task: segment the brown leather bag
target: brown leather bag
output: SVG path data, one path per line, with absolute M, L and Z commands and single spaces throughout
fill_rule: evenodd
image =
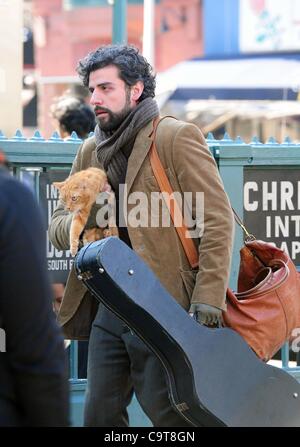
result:
M 282 250 L 268 243 L 256 240 L 246 242 L 240 253 L 240 268 L 238 280 L 238 292 L 236 293 L 229 289 L 227 291 L 227 312 L 222 313 L 225 326 L 230 327 L 238 332 L 261 359 L 268 362 L 284 343 L 290 339 L 294 328 L 300 327 L 300 276 L 288 255 Z
M 224 325 L 238 332 L 258 356 L 265 361 L 269 360 L 291 336 L 292 330 L 300 325 L 300 276 L 293 262 L 285 252 L 269 243 L 257 240 L 247 232 L 246 228 L 233 210 L 237 222 L 245 232 L 248 238 L 240 252 L 240 267 L 238 281 L 238 293 L 227 288 L 227 311 L 223 312 Z M 155 176 L 161 190 L 172 194 L 172 188 L 158 156 L 155 141 L 156 130 L 160 120 L 156 119 L 153 126 L 152 143 L 150 150 L 150 162 Z M 184 222 L 182 227 L 175 226 L 187 257 L 192 268 L 197 267 L 199 258 L 197 250 L 191 238 L 186 238 L 185 235 L 188 230 Z M 177 213 L 182 213 L 177 205 L 169 206 L 170 202 L 166 201 L 173 223 Z

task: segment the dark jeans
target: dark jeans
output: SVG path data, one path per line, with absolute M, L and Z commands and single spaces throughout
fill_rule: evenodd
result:
M 190 426 L 172 407 L 169 399 L 164 370 L 158 359 L 137 336 L 131 333 L 127 326 L 118 318 L 108 310 L 99 305 L 99 310 L 94 322 L 90 336 L 88 362 L 88 379 L 84 420 L 84 426 L 105 427 L 128 427 L 128 416 L 126 408 L 130 402 L 134 391 L 141 406 L 154 425 L 160 427 L 183 427 Z

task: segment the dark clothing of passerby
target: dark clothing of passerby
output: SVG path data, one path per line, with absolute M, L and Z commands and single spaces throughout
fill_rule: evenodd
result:
M 69 422 L 68 385 L 66 362 L 63 340 L 52 309 L 51 291 L 47 276 L 45 230 L 42 225 L 40 212 L 31 191 L 0 168 L 0 323 L 2 340 L 0 356 L 0 426 L 67 426 Z

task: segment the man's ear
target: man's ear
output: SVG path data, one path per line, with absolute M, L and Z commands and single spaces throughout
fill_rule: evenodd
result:
M 138 81 L 135 85 L 131 87 L 131 100 L 137 102 L 140 98 L 142 94 L 144 89 L 144 85 L 142 81 Z

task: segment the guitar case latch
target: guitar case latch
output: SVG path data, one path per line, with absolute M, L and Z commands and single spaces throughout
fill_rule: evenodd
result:
M 80 280 L 88 280 L 92 278 L 93 278 L 93 274 L 89 271 L 86 271 L 81 273 L 76 277 Z
M 188 410 L 189 409 L 188 405 L 184 402 L 177 404 L 176 407 L 178 411 L 183 412 Z

